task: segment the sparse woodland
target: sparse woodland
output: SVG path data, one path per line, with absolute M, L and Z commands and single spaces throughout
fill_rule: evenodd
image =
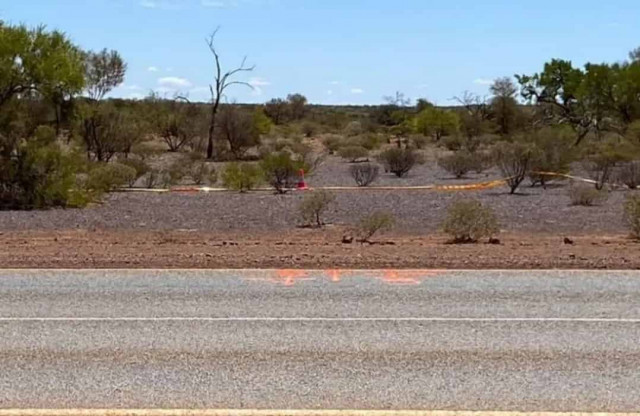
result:
M 104 193 L 119 187 L 166 187 L 189 184 L 222 186 L 244 193 L 258 186 L 272 186 L 275 194 L 284 194 L 295 184 L 300 168 L 312 176 L 327 158 L 342 159 L 343 170 L 353 176 L 353 186 L 374 186 L 382 174 L 405 179 L 417 165 L 432 164 L 454 180 L 493 169 L 506 179 L 508 193 L 520 193 L 524 185 L 545 188 L 563 178 L 548 173 L 573 174 L 593 180 L 590 185 L 566 185 L 573 205 L 597 205 L 610 189 L 626 189 L 631 195 L 640 183 L 640 49 L 631 52 L 626 60 L 614 63 L 587 64 L 580 68 L 563 59 L 549 59 L 538 73 L 509 76 L 495 80 L 487 97 L 461 92 L 454 107 L 437 107 L 424 98 L 413 103 L 400 92 L 384 98 L 384 103 L 376 106 L 322 106 L 310 104 L 302 94 L 295 93 L 257 105 L 239 104 L 224 101 L 230 88 L 250 88 L 242 76 L 254 69 L 244 61 L 235 67 L 219 55 L 214 32 L 208 42 L 211 64 L 211 96 L 210 102 L 191 102 L 188 96 L 162 97 L 153 94 L 142 100 L 109 99 L 109 92 L 124 82 L 127 69 L 125 58 L 115 51 L 84 51 L 72 43 L 61 31 L 0 24 L 0 210 L 24 210 L 54 207 L 83 207 L 102 198 Z M 626 218 L 637 229 L 637 198 L 629 197 L 625 206 Z M 323 219 L 317 213 L 309 222 L 320 227 Z

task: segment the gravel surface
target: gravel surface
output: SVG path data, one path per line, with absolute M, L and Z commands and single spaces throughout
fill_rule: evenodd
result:
M 640 386 L 640 281 L 638 273 L 600 272 L 475 272 L 417 275 L 414 284 L 391 283 L 379 275 L 346 275 L 332 284 L 329 277 L 312 274 L 290 286 L 265 272 L 226 275 L 221 272 L 19 272 L 0 271 L 0 311 L 5 316 L 38 318 L 57 317 L 64 313 L 65 319 L 57 321 L 0 320 L 0 332 L 12 334 L 0 338 L 0 407 L 65 407 L 300 408 L 423 409 L 553 411 L 637 411 Z M 120 317 L 231 317 L 335 317 L 334 321 L 194 321 L 122 321 Z M 445 322 L 395 320 L 402 317 L 431 318 L 435 317 L 486 318 L 490 321 Z M 72 318 L 108 316 L 114 321 L 76 321 Z M 499 321 L 506 316 L 533 319 L 526 321 Z M 570 320 L 550 322 L 543 319 L 563 316 Z M 373 316 L 387 320 L 353 321 Z M 608 322 L 609 317 L 635 320 Z
M 201 230 L 215 231 L 234 230 L 279 230 L 292 228 L 300 224 L 297 208 L 302 197 L 301 193 L 279 196 L 265 192 L 242 194 L 228 192 L 207 194 L 168 194 L 118 193 L 109 195 L 103 204 L 81 210 L 17 211 L 0 211 L 0 230 L 68 229 Z M 378 210 L 393 212 L 397 220 L 397 231 L 415 234 L 428 234 L 437 230 L 446 213 L 446 207 L 456 198 L 473 197 L 492 207 L 500 219 L 502 228 L 507 231 L 588 233 L 626 232 L 622 217 L 622 204 L 628 191 L 610 191 L 608 200 L 595 207 L 570 206 L 567 194 L 568 181 L 545 189 L 524 186 L 519 195 L 508 195 L 505 187 L 482 191 L 451 192 L 394 190 L 390 191 L 336 191 L 337 200 L 326 215 L 326 222 L 342 225 L 353 225 L 365 214 Z M 391 185 L 458 184 L 496 179 L 500 176 L 495 172 L 485 175 L 474 175 L 465 180 L 448 179 L 445 173 L 429 164 L 417 167 L 407 178 L 399 179 L 389 174 L 383 174 L 376 185 Z M 333 158 L 324 164 L 309 181 L 312 186 L 354 185 L 348 173 L 348 164 Z

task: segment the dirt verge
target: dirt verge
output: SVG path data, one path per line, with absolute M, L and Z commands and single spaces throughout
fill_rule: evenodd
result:
M 376 244 L 342 243 L 343 227 L 322 230 L 298 229 L 276 233 L 256 232 L 149 231 L 113 230 L 106 231 L 72 230 L 6 231 L 0 233 L 0 267 L 5 268 L 356 268 L 369 269 L 373 268 L 532 269 L 566 268 L 611 269 L 631 269 L 640 267 L 640 245 L 623 235 L 572 235 L 513 233 L 500 235 L 500 244 L 451 245 L 442 234 L 429 236 L 399 234 L 381 237 Z

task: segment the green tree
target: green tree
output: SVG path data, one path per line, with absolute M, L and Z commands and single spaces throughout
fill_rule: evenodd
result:
M 54 106 L 56 118 L 56 125 L 59 130 L 61 119 L 61 108 L 64 103 L 81 91 L 84 85 L 83 60 L 83 55 L 79 48 L 70 42 L 63 33 L 56 31 L 48 32 L 43 25 L 31 30 L 25 26 L 11 26 L 0 22 L 0 109 L 16 96 L 26 97 L 30 94 L 38 94 L 43 97 Z
M 127 69 L 127 65 L 117 51 L 104 49 L 99 52 L 88 52 L 85 57 L 85 65 L 87 88 L 87 93 L 92 100 L 100 101 L 107 94 L 124 81 L 124 77 Z
M 428 107 L 419 113 L 414 120 L 415 132 L 427 136 L 431 135 L 435 141 L 439 141 L 442 137 L 454 134 L 458 131 L 460 122 L 458 115 L 454 111 L 440 109 L 436 107 Z
M 518 90 L 512 80 L 506 77 L 496 79 L 489 89 L 493 95 L 490 101 L 490 106 L 491 116 L 498 128 L 498 133 L 503 136 L 507 136 L 515 131 L 519 112 L 518 105 L 515 97 Z

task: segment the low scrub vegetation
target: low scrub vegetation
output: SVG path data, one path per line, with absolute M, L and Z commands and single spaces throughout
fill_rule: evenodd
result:
M 497 219 L 492 210 L 476 200 L 468 199 L 470 200 L 459 200 L 452 203 L 447 210 L 447 215 L 442 227 L 444 232 L 450 235 L 454 243 L 474 243 L 483 238 L 489 238 L 495 236 L 499 231 L 499 227 Z
M 307 226 L 321 228 L 324 224 L 323 215 L 335 200 L 335 195 L 325 190 L 317 190 L 306 193 L 299 206 L 299 212 L 304 225 Z
M 412 149 L 402 148 L 392 148 L 383 152 L 379 155 L 379 159 L 385 168 L 385 171 L 390 172 L 401 178 L 406 176 L 412 170 L 415 165 L 423 163 L 423 159 L 417 152 Z
M 592 206 L 605 201 L 608 195 L 606 191 L 596 189 L 592 186 L 584 184 L 572 184 L 569 188 L 568 192 L 571 204 L 574 206 Z
M 358 230 L 361 242 L 370 242 L 370 240 L 375 234 L 389 230 L 395 225 L 395 218 L 391 213 L 383 211 L 377 211 L 373 213 L 365 216 L 358 222 L 357 230 Z
M 229 162 L 226 165 L 222 173 L 222 179 L 224 186 L 228 189 L 243 193 L 253 189 L 262 183 L 263 173 L 258 166 L 249 162 Z
M 517 142 L 501 142 L 494 147 L 493 154 L 493 159 L 500 170 L 506 182 L 510 189 L 510 193 L 514 194 L 527 175 L 530 171 L 537 154 L 534 146 L 530 144 Z
M 356 183 L 359 187 L 364 187 L 368 186 L 374 182 L 378 178 L 380 169 L 378 165 L 370 163 L 364 163 L 360 164 L 356 164 L 349 166 L 349 171 L 352 177 Z
M 478 155 L 462 150 L 460 150 L 438 158 L 438 164 L 441 168 L 459 179 L 464 177 L 468 172 L 482 170 L 480 167 L 481 161 Z

